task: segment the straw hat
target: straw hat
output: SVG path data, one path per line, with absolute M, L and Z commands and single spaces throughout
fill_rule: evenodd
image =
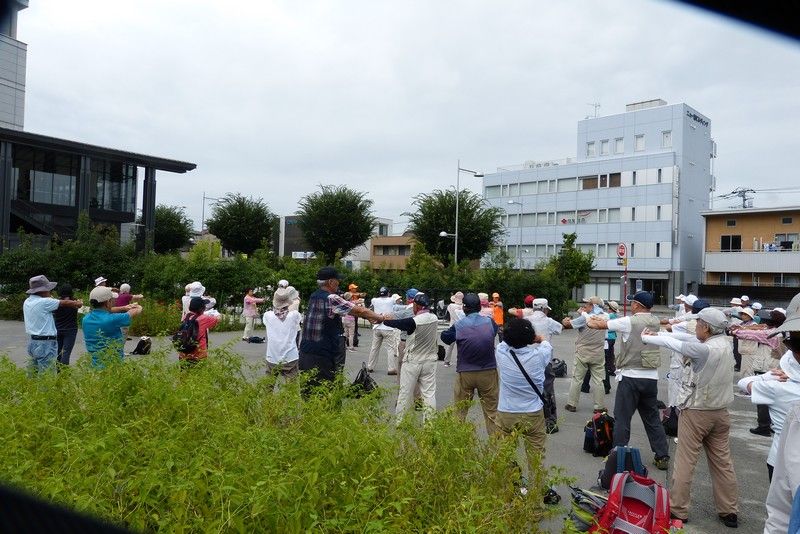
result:
M 277 309 L 283 308 L 288 306 L 299 297 L 297 290 L 292 287 L 281 288 L 276 289 L 273 295 L 273 307 Z

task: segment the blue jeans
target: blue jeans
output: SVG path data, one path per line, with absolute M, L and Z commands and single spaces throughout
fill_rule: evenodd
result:
M 28 346 L 28 353 L 31 358 L 29 368 L 32 372 L 55 371 L 55 364 L 58 354 L 58 346 L 56 340 L 36 340 L 30 339 Z
M 77 335 L 77 330 L 72 331 L 59 331 L 57 335 L 58 353 L 58 362 L 64 365 L 70 365 L 70 357 L 73 350 Z

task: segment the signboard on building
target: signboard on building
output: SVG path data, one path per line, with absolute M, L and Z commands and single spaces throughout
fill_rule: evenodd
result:
M 623 243 L 619 243 L 617 247 L 617 254 L 619 258 L 623 258 L 626 256 L 627 248 L 626 250 L 626 245 Z

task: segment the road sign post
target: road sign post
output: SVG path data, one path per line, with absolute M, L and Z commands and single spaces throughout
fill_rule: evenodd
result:
M 617 256 L 618 254 L 617 264 L 623 266 L 624 270 L 622 279 L 623 281 L 621 295 L 622 300 L 623 298 L 623 315 L 627 315 L 627 287 L 628 277 L 627 264 L 628 266 L 627 249 L 625 243 L 619 243 L 617 247 Z

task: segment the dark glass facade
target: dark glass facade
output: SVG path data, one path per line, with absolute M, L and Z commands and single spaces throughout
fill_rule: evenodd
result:
M 91 192 L 90 207 L 107 210 L 131 213 L 135 212 L 137 173 L 137 166 L 114 161 L 91 159 Z
M 76 189 L 80 168 L 80 158 L 72 155 L 39 149 L 27 146 L 14 146 L 13 154 L 12 199 L 38 203 L 65 206 L 76 206 Z

